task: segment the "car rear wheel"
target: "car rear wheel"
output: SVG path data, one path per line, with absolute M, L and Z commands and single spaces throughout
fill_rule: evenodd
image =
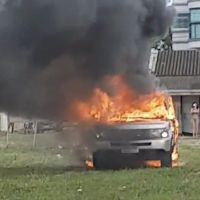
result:
M 161 159 L 161 166 L 162 168 L 165 167 L 169 168 L 172 167 L 172 161 L 171 152 L 164 152 Z

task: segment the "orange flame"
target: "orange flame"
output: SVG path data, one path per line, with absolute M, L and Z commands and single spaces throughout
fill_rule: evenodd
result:
M 145 164 L 147 167 L 156 168 L 160 168 L 161 166 L 161 162 L 159 161 L 146 161 Z M 172 165 L 173 168 L 175 168 L 179 166 L 178 161 L 179 160 L 173 160 Z
M 170 97 L 165 94 L 160 92 L 156 92 L 152 94 L 145 95 L 139 96 L 134 93 L 123 81 L 119 76 L 111 78 L 107 85 L 111 85 L 112 87 L 113 94 L 111 95 L 98 88 L 94 90 L 94 95 L 90 98 L 88 102 L 75 102 L 73 107 L 78 115 L 79 119 L 85 121 L 92 121 L 96 122 L 97 121 L 105 123 L 130 122 L 141 120 L 145 120 L 149 119 L 150 120 L 154 119 L 167 120 L 175 120 L 175 114 L 173 105 L 171 97 Z
M 94 166 L 93 161 L 89 160 L 86 160 L 85 163 L 87 169 L 90 170 L 94 169 Z

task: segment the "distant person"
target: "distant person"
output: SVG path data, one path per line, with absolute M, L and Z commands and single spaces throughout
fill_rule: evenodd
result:
M 24 123 L 24 133 L 27 134 L 28 132 L 28 134 L 33 132 L 33 122 L 30 122 L 28 121 Z
M 191 109 L 192 121 L 193 137 L 197 137 L 199 133 L 199 107 L 197 103 L 195 102 L 193 102 Z
M 10 133 L 14 133 L 14 122 L 10 122 L 8 126 L 8 129 Z
M 25 122 L 24 125 L 24 133 L 27 134 L 28 132 L 28 130 L 29 122 Z
M 33 122 L 29 122 L 28 127 L 28 128 L 31 134 L 32 133 L 34 132 Z

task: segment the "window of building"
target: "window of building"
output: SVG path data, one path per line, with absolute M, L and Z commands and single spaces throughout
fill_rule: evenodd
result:
M 175 18 L 173 26 L 173 28 L 189 28 L 189 14 L 178 14 Z
M 192 24 L 191 27 L 191 39 L 200 39 L 200 24 Z
M 193 39 L 200 39 L 200 8 L 196 9 L 191 9 L 190 20 L 190 38 Z

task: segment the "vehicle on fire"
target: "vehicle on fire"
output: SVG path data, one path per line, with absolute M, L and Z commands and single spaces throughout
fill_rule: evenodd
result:
M 161 164 L 161 167 L 172 167 L 172 154 L 174 150 L 176 143 L 175 135 L 177 135 L 173 133 L 173 126 L 171 125 L 171 121 L 162 121 L 155 120 L 151 121 L 142 121 L 127 123 L 125 124 L 99 125 L 95 128 L 97 133 L 95 134 L 96 140 L 96 145 L 95 149 L 93 153 L 93 163 L 96 169 L 112 169 L 116 167 L 131 167 L 132 163 L 134 166 L 137 162 L 144 161 L 148 161 L 159 160 Z

